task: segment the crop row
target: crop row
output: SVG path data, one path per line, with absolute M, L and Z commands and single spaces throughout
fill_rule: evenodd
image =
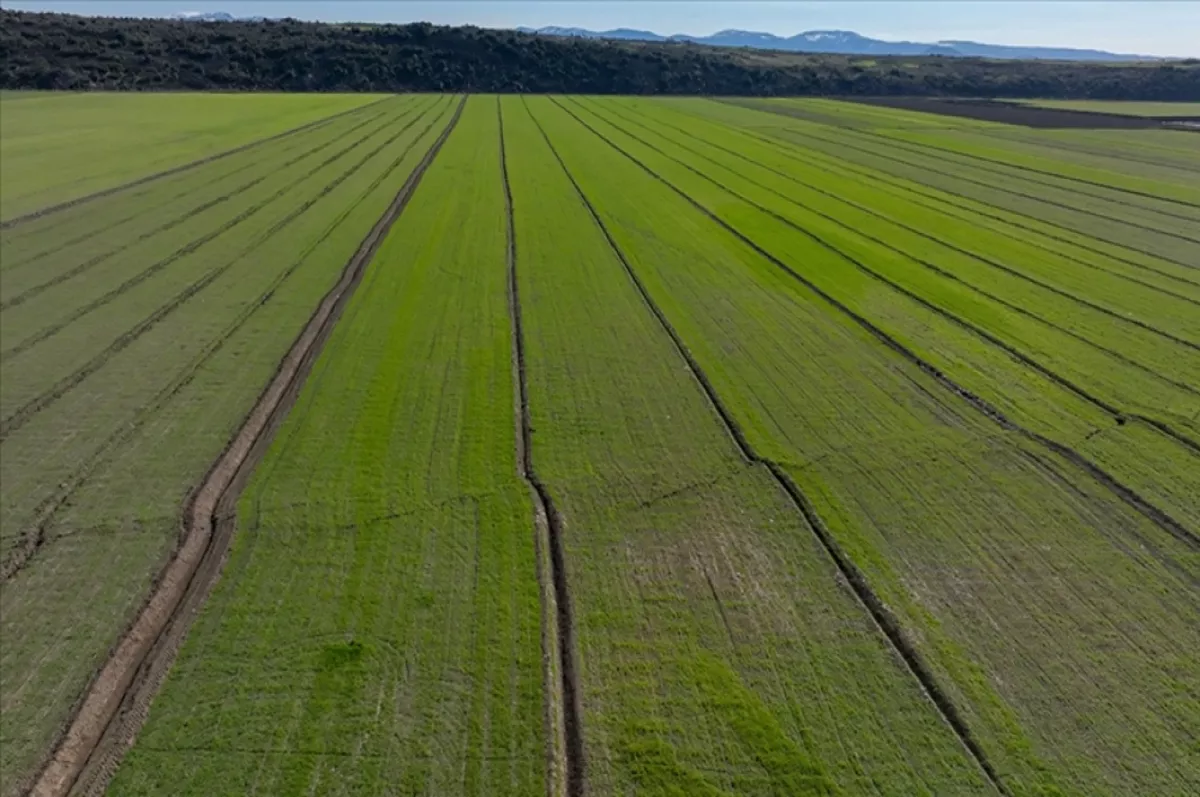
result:
M 566 162 L 646 285 L 757 449 L 780 466 L 810 498 L 817 514 L 890 610 L 958 708 L 1006 787 L 1017 794 L 1048 787 L 1083 793 L 1172 793 L 1195 781 L 1186 753 L 1191 702 L 1172 685 L 1195 675 L 1185 653 L 1196 641 L 1185 618 L 1195 610 L 1193 547 L 1157 525 L 1158 516 L 1095 471 L 1069 446 L 1029 433 L 886 331 L 905 318 L 939 319 L 890 287 L 869 279 L 814 236 L 763 210 L 767 192 L 730 184 L 730 173 L 645 144 L 592 102 L 566 99 L 539 110 Z M 917 339 L 934 346 L 946 325 Z M 974 341 L 979 357 L 990 358 L 988 343 Z
M 1140 205 L 1138 196 L 1125 201 L 1090 197 L 1069 187 L 1035 184 L 1021 171 L 991 164 L 982 164 L 943 151 L 909 144 L 876 133 L 840 130 L 821 124 L 797 122 L 770 130 L 771 135 L 815 151 L 868 166 L 887 175 L 904 177 L 948 192 L 1067 228 L 1137 252 L 1146 257 L 1168 261 L 1186 267 L 1196 262 L 1200 245 L 1185 219 L 1162 215 Z M 1192 215 L 1192 209 L 1171 207 Z M 774 112 L 782 108 L 770 106 Z
M 574 608 L 586 780 L 591 793 L 793 794 L 938 791 L 988 793 L 985 777 L 846 584 L 813 529 L 768 468 L 740 444 L 691 362 L 633 269 L 619 231 L 604 224 L 574 165 L 588 141 L 573 134 L 547 99 L 503 100 L 515 214 L 522 315 L 527 332 L 533 460 L 563 519 L 566 574 Z M 660 237 L 663 216 L 645 218 L 632 233 L 641 241 Z
M 0 191 L 0 217 L 6 227 L 22 217 L 45 212 L 48 207 L 77 200 L 154 174 L 182 168 L 237 150 L 259 146 L 381 99 L 370 95 L 313 95 L 143 94 L 136 93 L 54 94 L 21 98 L 20 103 L 6 97 L 0 120 L 0 146 L 5 162 L 5 178 Z
M 448 98 L 412 98 L 367 108 L 299 134 L 278 152 L 246 153 L 60 212 L 72 218 L 129 218 L 123 232 L 142 239 L 118 255 L 79 272 L 83 259 L 113 243 L 96 223 L 93 241 L 60 250 L 28 268 L 46 275 L 77 273 L 1 313 L 5 324 L 18 313 L 28 322 L 3 338 L 7 347 L 35 341 L 2 361 L 4 418 L 0 457 L 2 471 L 4 564 L 0 704 L 5 717 L 0 765 L 7 794 L 28 781 L 95 669 L 139 605 L 178 537 L 180 507 L 236 428 L 314 307 L 449 117 Z M 13 228 L 30 254 L 56 248 L 64 238 L 57 212 Z
M 814 272 L 811 277 L 870 316 L 872 306 L 860 300 L 869 285 L 893 289 L 902 311 L 892 313 L 881 322 L 947 372 L 1006 412 L 1069 444 L 1081 443 L 1099 460 L 1194 527 L 1200 524 L 1200 510 L 1193 497 L 1200 489 L 1195 480 L 1198 436 L 1192 419 L 1199 404 L 1195 385 L 1200 363 L 1189 348 L 1127 325 L 1122 336 L 1111 335 L 1125 324 L 1101 313 L 1088 320 L 1088 308 L 1055 306 L 1056 296 L 1013 290 L 1027 287 L 991 255 L 986 261 L 966 257 L 966 251 L 950 249 L 922 230 L 934 230 L 949 239 L 962 234 L 949 221 L 926 218 L 899 228 L 891 217 L 904 218 L 905 206 L 884 195 L 774 156 L 762 145 L 733 137 L 712 126 L 692 124 L 690 138 L 649 110 L 640 124 L 618 119 L 648 147 L 659 141 L 658 152 L 693 178 L 700 174 L 806 236 L 814 254 L 835 255 L 843 274 L 828 270 Z M 993 284 L 999 270 L 999 288 L 980 289 Z M 1039 313 L 1038 298 L 1050 306 Z M 1014 258 L 1027 269 L 1029 259 Z M 857 197 L 865 204 L 849 205 Z
M 111 787 L 112 794 L 380 792 L 385 784 L 407 794 L 536 794 L 544 789 L 541 631 L 531 500 L 516 471 L 512 363 L 507 300 L 506 229 L 495 107 L 487 100 L 472 98 L 343 313 L 303 390 L 238 505 L 239 529 L 228 564 L 150 713 L 149 721 Z

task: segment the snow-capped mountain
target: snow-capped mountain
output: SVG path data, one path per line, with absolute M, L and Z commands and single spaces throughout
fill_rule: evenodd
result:
M 993 45 L 967 41 L 942 41 L 930 43 L 900 41 L 894 42 L 870 38 L 851 31 L 825 30 L 808 31 L 789 37 L 782 37 L 768 33 L 730 29 L 706 36 L 675 35 L 665 36 L 653 32 L 625 29 L 598 31 L 569 27 L 546 27 L 541 29 L 517 28 L 523 32 L 550 35 L 589 38 L 658 41 L 683 41 L 717 46 L 742 47 L 800 52 L 871 55 L 930 55 L 963 56 L 1006 59 L 1086 60 L 1107 61 L 1157 60 L 1147 56 L 1127 55 L 1087 49 Z

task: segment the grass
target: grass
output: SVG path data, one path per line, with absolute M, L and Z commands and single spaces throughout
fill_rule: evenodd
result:
M 5 231 L 2 242 L 49 254 L 25 266 L 4 256 L 0 296 L 10 302 L 8 274 L 71 275 L 60 283 L 0 313 L 0 323 L 21 312 L 27 327 L 5 327 L 5 350 L 24 339 L 38 342 L 0 362 L 6 435 L 0 443 L 0 478 L 5 483 L 0 518 L 4 566 L 0 700 L 4 715 L 1 769 L 7 794 L 35 767 L 91 675 L 129 619 L 177 540 L 181 505 L 235 430 L 315 306 L 449 116 L 449 99 L 399 99 L 304 134 L 306 143 L 261 166 L 246 152 L 237 171 L 221 161 L 131 193 L 122 193 Z M 226 202 L 192 215 L 212 197 L 202 187 L 215 180 L 213 191 L 232 194 Z M 309 150 L 308 158 L 276 173 L 270 167 Z M 118 237 L 108 237 L 106 219 L 127 218 Z M 265 176 L 257 190 L 234 191 L 252 176 Z M 92 257 L 115 250 L 110 258 L 75 274 Z M 61 250 L 76 231 L 93 237 Z
M 618 795 L 1106 795 L 1191 793 L 1200 782 L 1197 587 L 1200 582 L 1200 193 L 1200 158 L 1186 132 L 1040 130 L 825 100 L 475 96 L 366 272 L 240 500 L 230 558 L 109 790 L 113 794 L 336 793 Z M 318 118 L 324 122 L 257 147 L 6 227 L 0 235 L 0 591 L 0 793 L 18 794 L 176 543 L 180 507 L 245 415 L 303 323 L 451 117 L 454 98 L 269 98 L 275 116 L 200 96 L 176 129 L 218 152 Z M 145 131 L 146 164 L 121 155 L 69 186 L 53 168 L 19 177 L 30 212 L 191 159 L 162 128 Z M 101 112 L 134 98 L 4 95 L 26 131 Z M 123 128 L 115 124 L 77 164 L 99 163 Z M 174 95 L 146 99 L 147 107 L 182 108 Z
M 199 94 L 107 93 L 66 94 L 25 92 L 4 98 L 5 108 L 0 120 L 0 156 L 4 160 L 5 176 L 0 193 L 0 220 L 6 221 L 41 208 L 69 200 L 265 138 L 381 99 L 370 95 Z
M 1017 100 L 1021 103 L 1040 107 L 1142 117 L 1200 117 L 1200 103 L 1178 102 L 1112 101 L 1070 100 L 1054 100 L 1036 99 L 1034 100 Z

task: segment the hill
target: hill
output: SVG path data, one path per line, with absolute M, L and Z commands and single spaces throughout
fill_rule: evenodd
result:
M 616 94 L 823 95 L 939 95 L 1179 101 L 1200 101 L 1200 61 L 1129 65 L 1012 61 L 926 56 L 869 58 L 708 47 L 687 42 L 610 41 L 420 23 L 404 25 L 339 25 L 283 20 L 201 22 L 186 20 L 101 18 L 0 10 L 0 89 L 117 90 L 408 91 L 541 92 Z
M 539 29 L 517 28 L 521 31 L 546 35 L 590 38 L 653 41 L 682 41 L 724 47 L 743 47 L 795 52 L 861 55 L 931 55 L 970 56 L 999 59 L 1028 59 L 1119 62 L 1159 60 L 1153 57 L 1115 53 L 1091 49 L 998 45 L 968 41 L 941 41 L 928 43 L 874 39 L 851 31 L 831 30 L 806 31 L 789 37 L 754 31 L 723 30 L 709 36 L 663 35 L 649 31 L 625 29 L 596 31 L 580 28 L 544 27 Z

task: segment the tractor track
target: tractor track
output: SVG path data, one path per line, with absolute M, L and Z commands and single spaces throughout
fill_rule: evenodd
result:
M 414 120 L 324 187 L 319 193 L 308 199 L 275 224 L 256 240 L 225 264 L 212 270 L 188 286 L 132 328 L 121 335 L 102 351 L 74 372 L 28 402 L 7 418 L 0 422 L 0 444 L 38 413 L 50 406 L 92 374 L 99 370 L 116 354 L 126 348 L 225 273 L 252 251 L 268 241 L 359 170 L 370 160 L 399 137 L 423 115 Z M 437 120 L 436 114 L 427 129 L 414 139 L 411 149 Z
M 208 232 L 194 239 L 174 252 L 152 264 L 92 301 L 74 310 L 65 317 L 0 353 L 0 364 L 22 354 L 55 335 L 75 322 L 116 299 L 131 289 L 185 257 L 192 254 L 221 235 L 248 220 L 322 170 L 359 147 L 388 127 L 390 123 L 386 121 L 361 138 L 331 155 L 281 187 L 273 194 L 239 213 Z M 241 190 L 245 190 L 270 178 L 274 174 L 267 174 L 223 197 L 217 198 L 179 220 L 181 222 L 234 196 Z
M 881 344 L 931 377 L 940 385 L 1006 431 L 1013 432 L 1050 450 L 1078 467 L 1140 514 L 1191 549 L 1200 551 L 1200 536 L 1151 503 L 1141 495 L 1071 448 L 1014 422 L 989 402 L 959 385 L 937 367 L 928 362 L 869 320 L 824 291 L 790 266 L 773 255 L 697 201 L 613 142 L 552 97 L 556 105 L 594 135 L 635 164 L 647 174 L 674 192 L 707 217 L 863 329 Z
M 0 586 L 4 585 L 26 567 L 47 543 L 47 533 L 58 512 L 87 481 L 96 469 L 104 465 L 110 453 L 129 440 L 164 406 L 195 379 L 196 375 L 257 312 L 270 301 L 286 281 L 303 265 L 310 254 L 327 239 L 366 197 L 395 172 L 410 150 L 406 150 L 366 189 L 356 202 L 341 213 L 328 225 L 324 234 L 310 245 L 291 265 L 275 277 L 264 292 L 244 308 L 220 334 L 212 340 L 161 390 L 149 402 L 138 409 L 133 418 L 110 435 L 34 510 L 32 523 L 22 530 L 17 547 L 0 566 Z
M 139 186 L 187 171 L 230 156 L 256 148 L 327 124 L 339 118 L 356 113 L 391 100 L 394 96 L 390 95 L 379 100 L 340 112 L 252 142 L 133 180 L 129 182 L 57 204 L 0 222 L 0 230 L 5 230 L 76 207 L 80 205 L 123 192 Z
M 564 525 L 550 494 L 534 468 L 532 453 L 532 422 L 530 417 L 524 339 L 517 270 L 518 258 L 511 188 L 509 180 L 501 103 L 497 98 L 500 137 L 501 161 L 507 222 L 507 253 L 509 304 L 512 327 L 512 353 L 518 409 L 517 459 L 519 473 L 527 483 L 536 501 L 538 514 L 545 520 L 550 577 L 552 581 L 559 679 L 551 684 L 547 696 L 549 716 L 546 725 L 551 734 L 547 740 L 551 777 L 548 782 L 548 793 L 554 794 L 556 769 L 561 768 L 565 781 L 563 787 L 568 797 L 581 797 L 586 793 L 585 759 L 581 720 L 582 710 L 571 598 L 568 585 L 563 541 Z M 562 729 L 562 749 L 560 754 L 556 726 Z M 541 535 L 538 529 L 535 538 L 540 548 Z
M 982 328 L 935 304 L 877 272 L 856 258 L 788 219 L 754 202 L 736 191 L 723 186 L 724 190 L 801 233 L 844 258 L 862 272 L 1003 351 L 1012 358 L 1110 416 L 1121 426 L 1128 419 L 1138 420 L 1200 457 L 1200 444 L 1161 421 L 1143 415 L 1122 410 L 1098 397 Z M 855 228 L 851 228 L 823 212 L 791 198 L 744 175 L 740 176 L 760 188 L 851 231 L 927 268 L 945 278 L 958 283 L 1022 315 L 1029 317 L 1192 395 L 1200 395 L 1194 387 L 1176 381 L 1078 334 L 1046 320 L 1019 306 L 979 288 L 936 265 L 901 251 L 882 240 Z M 618 125 L 613 126 L 661 155 L 710 180 L 706 175 Z M 678 143 L 681 148 L 723 168 L 719 163 Z M 747 161 L 783 177 L 789 176 L 744 157 Z M 814 188 L 818 193 L 839 198 L 828 192 Z
M 298 395 L 333 328 L 389 230 L 403 212 L 430 165 L 458 123 L 467 99 L 463 97 L 445 128 L 403 184 L 389 206 L 348 261 L 340 279 L 319 304 L 235 436 L 190 497 L 183 513 L 183 542 L 157 580 L 150 597 L 93 680 L 72 719 L 28 793 L 34 797 L 66 797 L 87 769 L 87 782 L 81 786 L 90 793 L 102 792 L 146 717 L 149 705 L 174 659 L 190 625 L 217 579 L 234 532 L 236 499 Z
M 679 334 L 650 294 L 537 120 L 533 117 L 559 164 L 573 185 L 581 202 L 587 209 L 648 308 L 667 334 L 704 393 L 711 406 L 746 461 L 765 468 L 804 519 L 858 599 L 954 733 L 998 793 L 1008 795 L 1008 790 L 951 698 L 942 688 L 924 658 L 907 637 L 900 623 L 873 590 L 866 578 L 840 547 L 820 518 L 809 500 L 780 465 L 759 455 L 749 442 L 740 426 L 720 397 L 707 374 L 695 359 Z M 556 105 L 586 126 L 552 97 Z
M 96 255 L 58 274 L 46 281 L 30 287 L 7 301 L 0 302 L 0 312 L 20 305 L 53 287 L 69 280 L 161 233 L 166 232 L 188 221 L 198 215 L 252 188 L 268 179 L 276 173 L 320 152 L 336 143 L 339 138 L 331 138 L 280 164 L 269 164 L 269 172 L 229 189 L 222 194 L 189 209 L 172 219 L 150 230 L 129 238 L 117 247 Z M 19 265 L 29 265 L 67 247 L 79 244 L 141 215 L 140 211 L 131 216 L 113 223 L 105 228 L 94 230 L 46 253 L 42 253 Z M 367 125 L 388 115 L 385 111 L 361 122 L 342 132 L 341 136 L 351 135 Z M 239 173 L 221 175 L 201 188 L 207 188 Z M 171 198 L 167 202 L 195 193 L 200 189 L 192 189 Z

